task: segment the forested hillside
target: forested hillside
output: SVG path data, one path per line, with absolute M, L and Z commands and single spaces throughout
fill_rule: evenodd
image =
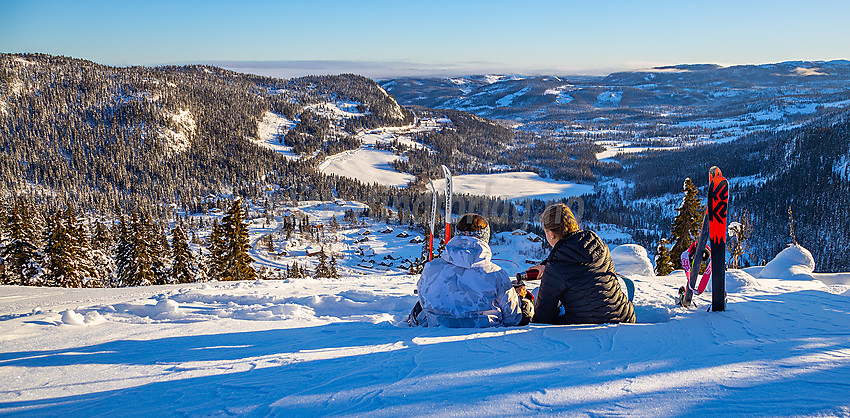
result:
M 749 215 L 755 229 L 751 244 L 751 263 L 758 263 L 770 259 L 791 242 L 788 208 L 793 210 L 795 237 L 802 245 L 819 250 L 813 252 L 818 268 L 824 271 L 846 270 L 850 265 L 850 254 L 843 250 L 850 244 L 850 146 L 850 112 L 836 111 L 809 124 L 789 131 L 757 133 L 734 142 L 678 150 L 637 154 L 622 158 L 625 169 L 623 176 L 634 183 L 634 187 L 627 195 L 630 201 L 643 201 L 678 190 L 684 178 L 692 178 L 697 185 L 706 185 L 708 169 L 714 165 L 722 167 L 725 176 L 730 179 L 730 221 L 738 220 L 745 210 Z M 670 219 L 662 217 L 657 228 L 663 232 Z
M 116 68 L 64 57 L 1 54 L 0 59 L 0 146 L 4 151 L 0 157 L 2 189 L 16 194 L 28 189 L 45 192 L 45 198 L 69 199 L 82 207 L 110 211 L 116 206 L 128 208 L 141 204 L 175 203 L 183 207 L 195 207 L 206 195 L 231 192 L 247 196 L 259 196 L 269 183 L 294 188 L 297 195 L 315 189 L 327 196 L 336 185 L 316 178 L 309 158 L 292 162 L 245 139 L 257 136 L 257 124 L 268 110 L 299 121 L 293 130 L 298 143 L 289 144 L 314 157 L 325 150 L 338 150 L 344 138 L 329 137 L 317 126 L 330 123 L 311 116 L 310 105 L 341 100 L 356 102 L 364 115 L 347 120 L 349 132 L 359 127 L 403 125 L 413 122 L 413 114 L 404 109 L 371 80 L 353 75 L 282 80 L 248 76 L 206 66 Z M 310 181 L 294 181 L 298 178 L 315 178 Z M 349 138 L 348 147 L 357 147 Z

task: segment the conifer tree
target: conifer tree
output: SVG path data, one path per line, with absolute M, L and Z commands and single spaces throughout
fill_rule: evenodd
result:
M 335 255 L 332 252 L 330 259 L 329 265 L 329 269 L 330 277 L 335 279 L 339 279 L 340 278 L 340 274 L 338 268 Z
M 88 233 L 84 225 L 77 220 L 75 212 L 69 207 L 64 214 L 56 212 L 49 222 L 47 228 L 47 233 L 43 252 L 46 266 L 45 284 L 52 286 L 71 287 L 75 288 L 86 287 L 101 287 L 105 285 L 100 277 L 92 259 L 92 254 Z
M 73 280 L 73 284 L 79 284 L 79 286 L 68 286 L 71 287 L 104 287 L 104 284 L 95 267 L 92 257 L 91 238 L 84 223 L 79 221 L 74 210 L 70 207 L 66 210 L 65 221 L 70 239 L 70 246 L 69 250 L 74 261 L 74 269 L 73 273 L 69 278 Z
M 167 238 L 160 224 L 152 222 L 149 214 L 145 213 L 144 224 L 144 228 L 148 237 L 148 245 L 151 262 L 151 267 L 154 279 L 153 284 L 166 284 L 169 278 L 170 268 L 167 264 L 171 250 Z
M 32 239 L 34 234 L 25 212 L 25 208 L 18 202 L 14 204 L 6 218 L 5 229 L 8 235 L 0 251 L 3 262 L 2 277 L 0 283 L 7 284 L 30 285 L 36 285 L 41 274 L 41 267 L 39 261 L 41 257 L 36 244 Z
M 113 243 L 113 236 L 111 231 L 106 227 L 104 223 L 99 220 L 95 222 L 94 229 L 92 235 L 92 244 L 93 249 L 97 250 L 108 251 L 112 247 Z
M 135 270 L 133 264 L 134 260 L 131 229 L 128 225 L 127 217 L 122 215 L 119 225 L 117 227 L 117 243 L 115 253 L 117 287 L 128 286 L 132 281 L 131 273 Z
M 223 255 L 220 280 L 256 280 L 256 272 L 251 265 L 252 260 L 248 252 L 250 247 L 247 224 L 245 220 L 246 216 L 241 199 L 237 198 L 231 205 L 222 221 L 221 227 L 225 250 Z
M 189 248 L 186 235 L 181 226 L 177 225 L 172 231 L 172 236 L 171 251 L 173 259 L 173 263 L 170 272 L 170 278 L 172 283 L 190 283 L 196 280 L 198 269 L 194 256 Z
M 45 284 L 49 286 L 81 287 L 81 283 L 75 283 L 73 275 L 74 263 L 73 255 L 70 247 L 72 239 L 65 223 L 61 215 L 57 212 L 48 221 L 46 238 L 43 252 L 46 266 Z
M 155 280 L 154 271 L 152 267 L 153 261 L 153 255 L 151 249 L 152 238 L 150 233 L 151 227 L 151 222 L 148 213 L 138 214 L 134 213 L 132 235 L 132 244 L 134 248 L 134 267 L 136 268 L 133 281 L 135 286 L 144 286 L 154 284 Z
M 319 262 L 316 268 L 314 276 L 316 278 L 327 278 L 332 277 L 331 271 L 328 265 L 328 258 L 325 252 L 324 247 L 322 247 L 319 253 Z
M 120 286 L 144 286 L 153 284 L 155 279 L 152 264 L 149 240 L 146 225 L 147 221 L 140 217 L 139 213 L 134 211 L 129 225 L 122 219 L 122 229 L 117 257 L 118 277 Z
M 214 280 L 220 280 L 222 270 L 223 271 L 225 252 L 225 241 L 223 235 L 222 229 L 217 220 L 213 220 L 212 229 L 209 241 L 210 256 L 207 265 L 207 276 Z
M 674 268 L 679 269 L 683 268 L 681 261 L 677 256 L 688 249 L 692 242 L 696 241 L 699 237 L 700 229 L 702 225 L 705 214 L 705 208 L 697 197 L 698 190 L 691 181 L 689 177 L 685 179 L 683 186 L 684 197 L 681 206 L 676 210 L 678 213 L 672 224 L 672 236 L 674 243 L 671 251 L 673 255 L 672 262 Z
M 659 242 L 657 247 L 656 266 L 656 274 L 659 276 L 665 276 L 669 274 L 673 271 L 673 265 L 670 257 L 670 253 L 667 247 L 668 241 L 663 238 Z

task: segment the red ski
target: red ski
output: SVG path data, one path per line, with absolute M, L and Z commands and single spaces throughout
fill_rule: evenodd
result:
M 715 255 L 712 260 L 712 311 L 724 311 L 726 294 L 725 287 L 725 274 L 726 268 L 725 261 L 727 234 L 727 223 L 729 188 L 728 183 L 718 167 L 712 167 L 709 171 L 708 215 L 709 219 L 709 234 L 711 253 Z

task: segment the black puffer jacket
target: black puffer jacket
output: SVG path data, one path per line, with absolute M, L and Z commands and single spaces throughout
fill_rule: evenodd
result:
M 545 267 L 535 304 L 535 315 L 532 322 L 555 324 L 574 324 L 635 323 L 635 317 L 633 305 L 621 290 L 607 245 L 593 231 L 578 231 L 557 241 L 545 263 Z M 558 305 L 559 301 L 566 313 L 560 317 Z

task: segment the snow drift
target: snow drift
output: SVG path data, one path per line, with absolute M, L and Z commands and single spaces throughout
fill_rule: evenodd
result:
M 797 280 L 814 280 L 813 274 L 815 263 L 811 253 L 803 247 L 798 245 L 792 245 L 782 251 L 761 270 L 758 278 Z
M 627 276 L 653 276 L 655 275 L 653 266 L 648 256 L 646 249 L 641 246 L 634 244 L 621 245 L 611 250 L 611 257 L 614 262 L 617 273 Z

